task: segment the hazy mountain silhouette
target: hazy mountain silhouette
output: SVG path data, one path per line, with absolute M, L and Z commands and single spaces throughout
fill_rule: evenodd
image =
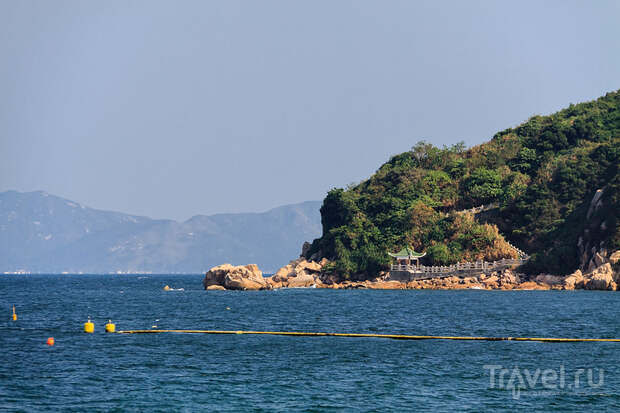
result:
M 300 253 L 302 242 L 321 236 L 320 200 L 278 207 L 262 213 L 219 214 L 210 216 L 197 215 L 184 222 L 157 219 L 89 208 L 72 201 L 39 191 L 23 193 L 15 191 L 0 192 L 0 271 L 61 272 L 105 272 L 128 271 L 177 272 L 202 272 L 215 265 L 226 262 L 234 264 L 257 263 L 264 271 L 273 271 Z

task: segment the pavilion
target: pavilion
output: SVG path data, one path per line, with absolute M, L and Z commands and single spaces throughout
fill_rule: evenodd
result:
M 414 251 L 413 248 L 407 246 L 396 253 L 387 253 L 392 257 L 396 259 L 399 266 L 403 265 L 408 266 L 404 268 L 406 268 L 411 265 L 412 261 L 415 260 L 416 262 L 415 266 L 419 268 L 419 259 L 425 256 L 427 253 L 419 253 Z

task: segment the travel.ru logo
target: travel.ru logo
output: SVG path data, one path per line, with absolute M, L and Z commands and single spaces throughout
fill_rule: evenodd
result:
M 483 368 L 488 371 L 489 377 L 489 389 L 505 389 L 511 391 L 512 398 L 516 400 L 521 397 L 522 392 L 530 393 L 534 391 L 543 389 L 547 393 L 554 393 L 560 391 L 582 391 L 599 388 L 604 385 L 604 369 L 595 368 L 577 369 L 571 372 L 567 372 L 564 365 L 560 365 L 559 369 L 523 369 L 518 366 L 508 368 L 501 365 L 484 365 Z

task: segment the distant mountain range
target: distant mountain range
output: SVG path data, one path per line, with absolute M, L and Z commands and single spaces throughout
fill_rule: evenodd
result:
M 320 201 L 312 201 L 275 208 L 263 213 L 218 214 L 209 216 L 197 215 L 186 221 L 160 220 L 114 212 L 93 209 L 41 191 L 23 193 L 15 191 L 0 192 L 0 271 L 109 273 L 114 272 L 153 272 L 162 273 L 181 272 L 198 273 L 225 262 L 236 264 L 256 263 L 263 271 L 272 272 L 300 254 L 302 244 L 321 235 Z

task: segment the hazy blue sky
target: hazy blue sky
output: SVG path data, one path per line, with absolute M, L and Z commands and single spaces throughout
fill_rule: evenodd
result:
M 43 190 L 95 207 L 151 216 L 184 219 L 199 213 L 259 211 L 283 204 L 322 198 L 330 188 L 365 179 L 392 155 L 406 150 L 423 137 L 439 145 L 463 140 L 469 145 L 481 143 L 498 131 L 518 124 L 533 114 L 547 114 L 572 103 L 588 100 L 620 87 L 620 1 L 486 1 L 304 1 L 54 1 L 0 0 L 0 190 Z

